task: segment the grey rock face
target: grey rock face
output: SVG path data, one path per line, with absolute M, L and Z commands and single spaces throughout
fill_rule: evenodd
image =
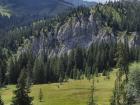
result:
M 99 21 L 95 21 L 93 15 L 89 15 L 91 16 L 84 18 L 86 17 L 81 16 L 79 21 L 76 17 L 74 17 L 71 19 L 70 19 L 62 25 L 60 26 L 56 26 L 56 28 L 54 32 L 48 32 L 47 34 L 40 30 L 39 37 L 33 37 L 31 41 L 31 47 L 33 54 L 38 55 L 41 53 L 45 53 L 49 55 L 47 56 L 53 56 L 57 55 L 59 56 L 65 53 L 67 53 L 78 46 L 84 48 L 89 48 L 89 47 L 92 43 L 94 44 L 98 43 L 99 44 L 104 42 L 105 43 L 111 44 L 113 43 L 117 43 L 117 41 L 124 41 L 125 37 L 128 36 L 129 38 L 129 46 L 139 46 L 140 44 L 140 38 L 137 32 L 130 33 L 130 37 L 124 32 L 121 36 L 117 35 L 116 36 L 110 27 L 101 27 L 100 23 Z
M 96 43 L 107 42 L 105 43 L 115 42 L 115 37 L 111 30 L 111 32 L 109 32 L 104 29 L 97 29 L 99 28 L 97 22 L 93 20 L 93 15 L 90 15 L 90 16 L 86 18 L 81 16 L 80 21 L 76 18 L 71 19 L 69 20 L 58 28 L 57 27 L 54 33 L 55 33 L 53 36 L 51 32 L 50 32 L 46 35 L 41 31 L 39 37 L 36 37 L 32 38 L 31 42 L 32 50 L 34 54 L 38 54 L 42 52 L 45 53 L 46 53 L 50 56 L 59 55 L 69 52 L 70 50 L 75 48 L 78 46 L 84 48 L 88 48 L 92 43 Z

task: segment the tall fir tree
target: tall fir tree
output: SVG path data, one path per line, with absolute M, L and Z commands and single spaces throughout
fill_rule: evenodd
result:
M 117 77 L 115 83 L 115 87 L 113 91 L 113 95 L 111 99 L 111 103 L 109 104 L 114 105 L 121 105 L 120 101 L 121 99 L 121 75 L 122 75 L 121 71 L 118 71 L 116 74 Z
M 0 88 L 2 85 L 2 71 L 0 67 Z
M 125 88 L 126 84 L 126 80 L 123 79 L 123 75 L 122 71 L 118 71 L 116 75 L 117 75 L 117 77 L 115 83 L 115 87 L 113 91 L 113 95 L 110 102 L 112 102 L 109 104 L 114 105 L 128 105 L 127 102 L 126 89 Z
M 27 75 L 25 71 L 26 70 L 22 70 L 22 71 L 18 80 L 18 84 L 16 86 L 16 90 L 14 92 L 15 95 L 12 99 L 12 104 L 10 105 L 32 105 L 33 97 L 31 97 L 29 96 L 30 90 L 31 89 L 27 86 L 26 85 Z
M 68 57 L 68 61 L 66 74 L 70 76 L 72 79 L 72 75 L 70 74 L 72 74 L 72 70 L 73 70 L 75 64 L 74 55 L 74 50 L 72 50 L 69 55 Z
M 129 69 L 128 71 L 129 59 L 129 49 L 127 40 L 125 38 L 124 43 L 120 42 L 118 43 L 117 48 L 117 64 L 121 71 L 123 71 L 124 75 L 125 73 L 126 79 L 127 81 L 128 79 L 128 73 Z
M 44 83 L 45 79 L 45 75 L 44 72 L 45 74 L 44 67 L 44 61 L 42 57 L 40 56 L 37 58 L 36 58 L 33 69 L 33 75 L 34 83 L 39 84 Z
M 15 64 L 14 61 L 15 63 L 15 58 L 13 57 L 11 57 L 8 62 L 7 71 L 8 69 L 8 79 L 9 83 L 17 83 L 17 76 L 16 69 L 18 68 L 15 68 Z
M 4 105 L 4 103 L 1 97 L 1 94 L 0 96 L 0 105 Z
M 84 57 L 82 48 L 78 47 L 77 47 L 75 51 L 75 56 L 74 57 L 75 61 L 75 65 L 77 69 L 82 70 L 83 68 L 84 59 L 82 58 Z
M 40 87 L 39 94 L 39 101 L 42 102 L 43 100 L 43 93 L 41 88 Z
M 95 89 L 95 85 L 94 76 L 93 77 L 91 89 L 91 94 L 89 98 L 88 105 L 96 105 L 94 98 Z

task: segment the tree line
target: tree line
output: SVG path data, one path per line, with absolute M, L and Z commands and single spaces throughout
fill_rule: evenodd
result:
M 129 42 L 125 41 L 125 44 L 120 42 L 118 46 L 122 46 L 123 47 L 118 47 L 117 48 L 118 44 L 109 44 L 104 42 L 100 43 L 93 43 L 88 49 L 77 47 L 68 53 L 65 53 L 60 56 L 56 56 L 48 57 L 48 55 L 44 53 L 39 54 L 36 58 L 30 51 L 26 52 L 22 52 L 21 54 L 16 54 L 8 58 L 8 62 L 6 62 L 5 61 L 5 66 L 3 67 L 8 66 L 4 69 L 0 69 L 2 70 L 0 74 L 2 75 L 0 81 L 1 84 L 16 84 L 20 74 L 23 70 L 28 73 L 28 84 L 34 83 L 37 84 L 55 82 L 60 82 L 67 81 L 69 78 L 74 79 L 81 79 L 82 75 L 84 75 L 88 78 L 90 78 L 92 74 L 99 73 L 103 73 L 105 76 L 109 71 L 113 70 L 111 68 L 116 66 L 118 67 L 120 66 L 124 71 L 126 75 L 127 73 L 127 68 L 129 67 L 124 67 L 125 64 L 126 66 L 126 62 L 131 62 L 135 60 L 139 61 L 139 57 L 140 52 L 139 48 L 133 49 L 135 48 L 130 48 L 128 47 L 128 43 Z M 119 65 L 120 63 L 122 64 L 123 65 Z M 124 59 L 123 61 L 123 57 L 125 57 Z M 121 56 L 119 55 L 122 54 Z M 3 65 L 4 65 L 4 64 L 0 64 Z

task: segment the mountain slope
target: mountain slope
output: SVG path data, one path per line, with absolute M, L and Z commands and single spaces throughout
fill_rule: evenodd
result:
M 65 12 L 69 12 L 70 10 L 70 8 L 74 8 L 77 6 L 79 6 L 76 3 L 78 2 L 74 2 L 67 0 L 2 0 L 0 1 L 1 7 L 7 7 L 7 11 L 8 9 L 9 11 L 5 12 L 2 12 L 4 16 L 6 15 L 11 16 L 11 18 L 0 17 L 0 20 L 3 22 L 0 22 L 0 29 L 7 29 L 20 26 L 26 25 L 32 23 L 34 21 L 41 19 L 45 17 L 46 18 L 51 18 L 56 16 Z M 78 4 L 81 5 L 83 5 L 82 2 L 82 0 L 78 0 L 81 1 L 81 4 Z M 4 9 L 0 9 L 0 11 L 4 11 Z M 9 12 L 10 10 L 10 15 L 8 14 Z
M 25 26 L 23 25 L 28 25 L 34 21 L 44 18 L 44 17 L 47 18 L 53 17 L 59 14 L 70 11 L 69 9 L 72 8 L 74 8 L 80 5 L 88 5 L 88 3 L 87 2 L 83 2 L 83 0 L 0 0 L 0 21 L 1 19 L 0 25 L 0 29 L 4 29 L 8 30 L 14 27 Z M 12 17 L 10 19 L 4 16 Z M 90 3 L 91 5 L 91 2 Z M 94 5 L 94 2 L 93 3 Z
M 72 5 L 62 1 L 56 0 L 40 0 L 42 1 L 38 0 L 10 0 L 12 1 L 5 0 L 7 1 L 3 1 L 4 6 L 5 5 L 8 5 L 9 9 L 12 10 L 15 16 L 22 16 L 26 15 L 31 16 L 35 15 L 42 16 L 42 15 L 44 16 L 49 14 L 49 16 L 54 15 L 57 13 L 61 12 L 68 8 L 69 6 L 73 6 Z
M 3 0 L 1 1 L 0 2 L 1 6 L 1 10 L 0 8 L 1 14 L 4 16 L 0 16 L 0 29 L 4 29 L 8 30 L 14 27 L 23 26 L 23 25 L 27 25 L 33 22 L 33 21 L 41 19 L 45 17 L 46 18 L 56 16 L 58 14 L 65 12 L 68 8 L 72 7 L 72 4 L 70 3 L 65 2 L 57 0 Z M 11 11 L 11 15 L 10 13 L 11 18 L 9 18 L 5 17 L 5 15 L 9 17 L 9 14 L 2 7 L 7 7 L 7 10 Z
M 138 3 L 137 5 L 137 9 L 133 9 L 133 8 L 135 4 L 128 4 L 131 6 L 126 6 L 127 4 L 122 7 L 120 7 L 120 10 L 127 10 L 125 11 L 118 11 L 118 7 L 117 7 L 119 3 L 115 3 L 117 4 L 107 4 L 103 6 L 102 4 L 99 5 L 94 8 L 80 8 L 76 11 L 71 12 L 70 14 L 63 17 L 59 17 L 49 22 L 45 20 L 37 21 L 39 22 L 34 22 L 31 28 L 33 32 L 33 33 L 29 35 L 33 37 L 31 38 L 28 37 L 29 41 L 26 41 L 23 45 L 27 46 L 27 42 L 30 46 L 32 50 L 31 50 L 35 55 L 39 55 L 42 51 L 45 51 L 48 55 L 52 56 L 57 54 L 60 55 L 70 51 L 70 50 L 75 48 L 78 46 L 84 48 L 89 48 L 92 43 L 106 43 L 108 44 L 117 43 L 117 41 L 123 41 L 127 38 L 129 42 L 129 46 L 140 46 L 139 27 L 139 15 L 136 11 L 140 8 Z M 23 32 L 26 31 L 24 36 L 28 36 L 27 31 L 23 30 Z M 130 7 L 134 11 L 129 11 Z M 26 49 L 27 48 L 23 46 L 23 50 L 24 48 Z M 133 17 L 131 14 L 133 13 Z M 134 16 L 136 17 L 138 18 L 134 18 Z M 130 24 L 130 20 L 131 18 L 131 22 Z M 17 33 L 18 35 L 21 34 Z
M 84 5 L 85 6 L 93 6 L 97 4 L 96 2 L 92 2 L 81 0 L 64 0 L 71 3 L 76 6 Z
M 4 1 L 0 1 L 1 4 L 8 6 L 10 10 L 12 10 L 15 16 L 21 16 L 26 15 L 30 16 L 31 14 L 31 16 L 35 15 L 42 16 L 53 16 L 63 12 L 70 7 L 73 7 L 85 4 L 88 4 L 88 2 L 84 2 L 81 0 L 76 0 L 78 1 L 72 0 L 73 1 L 69 0 L 2 0 Z

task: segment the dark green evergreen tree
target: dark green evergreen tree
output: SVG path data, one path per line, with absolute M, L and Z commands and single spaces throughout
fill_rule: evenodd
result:
M 116 80 L 115 83 L 115 87 L 113 91 L 113 95 L 110 102 L 111 105 L 129 105 L 127 103 L 127 99 L 125 85 L 126 87 L 126 82 L 123 78 L 123 74 L 122 71 L 118 71 L 117 74 Z
M 19 75 L 17 71 L 18 67 L 15 66 L 17 66 L 15 62 L 17 62 L 15 57 L 11 57 L 8 62 L 8 68 L 7 66 L 8 72 L 8 77 L 9 83 L 17 83 L 17 80 Z
M 36 58 L 33 69 L 33 77 L 34 83 L 39 84 L 44 83 L 45 77 L 45 76 L 44 72 L 45 74 L 44 69 L 44 62 L 42 57 L 37 57 L 39 58 Z
M 33 81 L 33 74 L 32 76 L 33 70 L 33 64 L 29 61 L 28 60 L 27 68 L 26 72 L 27 70 L 27 86 L 29 86 L 30 87 Z
M 63 82 L 65 76 L 66 68 L 68 67 L 65 67 L 65 63 L 64 58 L 65 57 L 61 56 L 58 61 L 58 67 L 59 77 L 59 81 Z
M 72 78 L 72 74 L 71 76 L 72 72 L 72 71 L 74 67 L 75 63 L 74 56 L 74 50 L 72 50 L 69 55 L 68 57 L 68 61 L 66 74 L 70 77 Z
M 4 105 L 4 102 L 3 102 L 0 94 L 0 105 Z
M 39 101 L 42 102 L 43 100 L 43 93 L 41 88 L 40 87 L 39 94 Z
M 93 78 L 91 89 L 91 94 L 89 98 L 88 105 L 96 105 L 94 97 L 95 88 L 94 77 Z
M 75 61 L 75 65 L 77 69 L 82 70 L 83 68 L 84 58 L 83 60 L 84 56 L 83 58 L 84 54 L 83 56 L 83 50 L 79 47 L 77 47 L 75 51 L 75 57 L 74 55 Z
M 2 71 L 0 67 L 0 88 L 2 85 Z
M 120 69 L 120 70 L 124 72 L 126 77 L 126 80 L 128 80 L 128 76 L 129 68 L 128 70 L 129 60 L 129 53 L 128 42 L 124 41 L 126 43 L 119 42 L 117 48 L 117 64 Z
M 16 90 L 14 91 L 14 95 L 15 95 L 12 99 L 12 104 L 10 105 L 32 105 L 33 98 L 29 96 L 30 90 L 31 89 L 27 86 L 26 85 L 27 75 L 25 71 L 26 70 L 22 70 L 22 71 L 18 80 L 18 84 L 16 86 Z

